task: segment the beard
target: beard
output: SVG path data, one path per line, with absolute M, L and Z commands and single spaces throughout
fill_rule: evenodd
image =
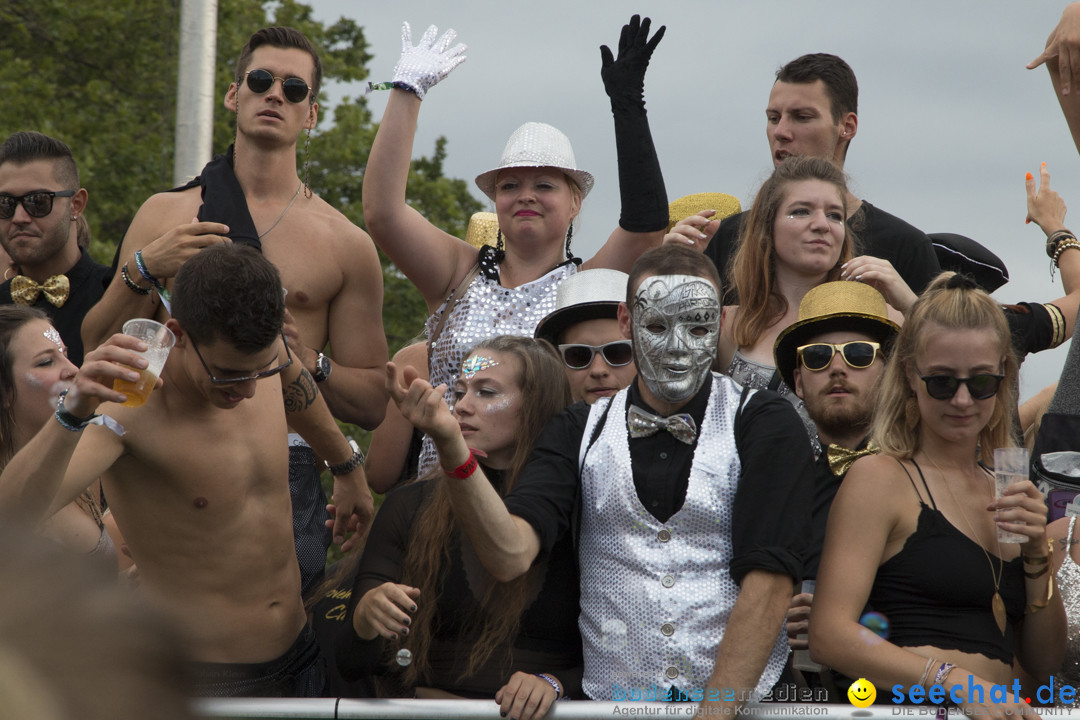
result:
M 821 433 L 831 437 L 852 435 L 857 432 L 866 433 L 869 429 L 872 413 L 872 405 L 861 395 L 850 395 L 842 402 L 831 401 L 827 398 L 818 396 L 804 401 L 809 415 Z

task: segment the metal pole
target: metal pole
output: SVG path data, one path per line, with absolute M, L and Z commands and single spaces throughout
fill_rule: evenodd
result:
M 177 185 L 185 183 L 200 172 L 202 167 L 211 159 L 213 110 L 215 99 L 214 87 L 216 58 L 217 22 L 218 0 L 182 0 L 180 18 L 179 66 L 177 89 L 177 107 L 173 182 Z

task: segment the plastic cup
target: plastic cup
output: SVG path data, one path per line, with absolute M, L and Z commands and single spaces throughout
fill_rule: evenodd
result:
M 150 319 L 139 318 L 127 321 L 123 326 L 122 333 L 141 339 L 148 347 L 146 351 L 138 353 L 148 361 L 148 367 L 138 371 L 140 376 L 135 382 L 114 378 L 113 389 L 128 396 L 123 405 L 129 407 L 139 407 L 145 403 L 154 387 L 162 369 L 175 342 L 175 337 L 171 331 L 162 324 Z
M 995 498 L 1001 498 L 1006 487 L 1029 478 L 1029 451 L 1022 447 L 997 448 L 994 452 L 994 458 Z M 1019 543 L 1026 542 L 1029 538 L 1025 535 L 1003 530 L 999 526 L 998 531 L 998 540 L 1002 543 Z

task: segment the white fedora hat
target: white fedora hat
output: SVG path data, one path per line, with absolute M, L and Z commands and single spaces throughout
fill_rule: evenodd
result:
M 553 126 L 544 123 L 527 122 L 514 131 L 507 143 L 498 166 L 477 176 L 476 185 L 494 202 L 496 178 L 501 170 L 514 167 L 550 167 L 558 169 L 573 179 L 581 189 L 583 199 L 594 186 L 594 175 L 578 168 L 569 138 Z
M 555 344 L 559 335 L 570 326 L 583 321 L 601 318 L 616 318 L 619 304 L 625 300 L 629 275 L 623 272 L 610 269 L 594 269 L 579 272 L 561 282 L 557 290 L 555 310 L 540 321 L 534 333 L 534 337 L 548 340 Z

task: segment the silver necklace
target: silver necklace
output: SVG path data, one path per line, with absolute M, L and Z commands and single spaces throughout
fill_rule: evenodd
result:
M 303 187 L 303 183 L 301 182 L 289 203 L 270 227 L 265 231 L 259 234 L 257 238 L 261 240 L 264 236 L 268 234 L 278 225 L 295 202 L 300 192 Z

